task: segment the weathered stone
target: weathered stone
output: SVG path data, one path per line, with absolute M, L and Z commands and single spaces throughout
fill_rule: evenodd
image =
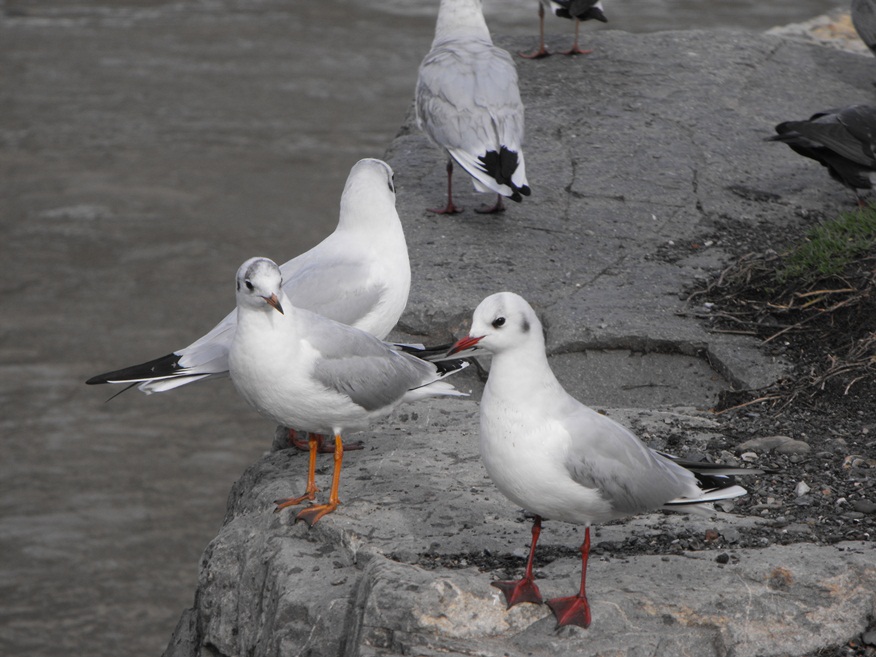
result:
M 737 446 L 737 451 L 740 452 L 749 450 L 759 453 L 764 453 L 773 451 L 783 454 L 799 454 L 808 453 L 811 448 L 807 443 L 785 436 L 769 436 L 745 441 Z
M 587 581 L 594 622 L 588 630 L 554 631 L 554 620 L 547 607 L 525 604 L 508 611 L 491 581 L 499 575 L 469 567 L 429 567 L 396 561 L 396 553 L 455 555 L 486 550 L 497 554 L 528 542 L 529 523 L 518 523 L 512 508 L 485 480 L 470 425 L 476 411 L 474 402 L 450 400 L 437 403 L 436 414 L 453 411 L 437 441 L 422 424 L 390 440 L 392 422 L 366 438 L 372 449 L 350 455 L 343 484 L 341 508 L 312 528 L 292 523 L 292 512 L 274 513 L 270 500 L 281 490 L 299 487 L 306 456 L 289 450 L 272 454 L 250 468 L 232 492 L 226 525 L 204 553 L 196 609 L 186 612 L 167 655 L 310 655 L 501 654 L 563 655 L 635 654 L 764 655 L 807 654 L 860 632 L 876 602 L 876 547 L 864 542 L 826 548 L 806 544 L 734 551 L 732 559 L 717 561 L 713 552 L 614 559 L 609 552 L 591 562 Z M 577 588 L 580 562 L 573 557 L 559 559 L 539 569 L 539 586 L 546 597 L 569 594 Z M 670 517 L 701 533 L 706 525 L 728 538 L 750 519 L 729 517 L 709 519 Z M 547 522 L 542 542 L 575 546 L 580 540 L 581 528 Z M 612 542 L 660 516 L 646 516 L 624 526 L 602 527 L 600 542 Z
M 429 215 L 423 211 L 443 194 L 444 158 L 415 130 L 410 116 L 389 151 L 414 269 L 410 301 L 398 337 L 443 340 L 462 333 L 474 307 L 485 295 L 507 288 L 528 297 L 545 321 L 549 350 L 572 394 L 591 404 L 645 407 L 700 405 L 731 385 L 755 387 L 772 382 L 783 371 L 748 337 L 712 333 L 685 305 L 682 292 L 729 261 L 723 228 L 728 222 L 748 232 L 764 223 L 801 231 L 814 215 L 850 205 L 849 194 L 819 167 L 763 140 L 777 123 L 871 92 L 872 59 L 765 36 L 728 32 L 681 32 L 635 35 L 606 30 L 590 38 L 596 54 L 584 59 L 552 58 L 518 65 L 527 118 L 526 156 L 533 195 L 498 217 Z M 734 551 L 723 564 L 711 552 L 617 558 L 609 550 L 591 561 L 588 579 L 593 625 L 556 631 L 549 609 L 525 604 L 508 611 L 489 581 L 505 574 L 461 565 L 474 555 L 512 553 L 529 545 L 529 527 L 486 477 L 477 452 L 477 401 L 482 385 L 471 370 L 456 380 L 473 398 L 420 403 L 361 435 L 368 448 L 345 458 L 340 508 L 311 529 L 290 523 L 294 512 L 273 513 L 272 500 L 303 490 L 306 455 L 288 450 L 271 453 L 245 473 L 231 493 L 225 525 L 204 554 L 195 607 L 186 613 L 168 653 L 175 657 L 235 655 L 565 655 L 806 655 L 844 642 L 864 630 L 876 607 L 876 551 L 872 543 L 777 546 Z M 571 594 L 578 586 L 580 562 L 575 557 L 558 559 L 539 569 L 539 586 L 546 597 Z M 679 521 L 652 514 L 596 529 L 597 541 L 611 544 Z M 645 431 L 691 430 L 709 439 L 715 427 L 680 413 L 652 416 Z M 754 517 L 684 520 L 701 537 L 709 529 L 726 538 L 758 523 Z M 580 545 L 582 528 L 547 522 L 542 544 Z M 458 202 L 471 208 L 482 201 L 458 184 Z M 500 40 L 511 51 L 528 47 L 530 39 Z M 613 418 L 635 420 L 643 411 L 610 411 Z M 587 350 L 617 352 L 588 362 Z
M 876 513 L 876 502 L 868 500 L 854 500 L 851 504 L 856 511 L 868 514 Z

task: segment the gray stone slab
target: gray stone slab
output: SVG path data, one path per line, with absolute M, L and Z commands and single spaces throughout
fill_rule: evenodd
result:
M 497 575 L 463 563 L 458 555 L 481 552 L 526 554 L 530 525 L 490 484 L 480 463 L 476 442 L 477 404 L 471 400 L 415 404 L 364 437 L 367 449 L 347 456 L 342 483 L 342 507 L 311 529 L 292 522 L 294 510 L 274 514 L 271 500 L 303 489 L 306 454 L 288 450 L 275 452 L 253 466 L 232 489 L 225 525 L 204 553 L 194 611 L 185 613 L 167 655 L 399 655 L 403 654 L 556 655 L 802 655 L 842 642 L 863 628 L 876 607 L 876 546 L 869 542 L 826 547 L 802 544 L 756 550 L 730 550 L 735 558 L 726 565 L 718 564 L 715 551 L 668 556 L 592 556 L 587 587 L 593 610 L 592 627 L 556 630 L 548 608 L 524 603 L 508 611 L 491 581 Z M 629 534 L 671 531 L 681 525 L 701 533 L 710 529 L 729 536 L 759 521 L 725 514 L 710 518 L 652 515 L 598 529 L 595 541 L 618 540 Z M 580 573 L 578 557 L 560 558 L 537 570 L 541 592 L 549 597 L 574 593 Z M 709 418 L 678 413 L 653 415 L 642 411 L 611 411 L 620 421 L 685 422 L 691 432 L 714 430 Z M 580 527 L 548 522 L 543 530 L 542 545 L 577 546 L 583 536 Z M 421 554 L 452 556 L 456 567 L 423 567 Z M 330 457 L 325 456 L 318 482 L 328 485 Z
M 772 37 L 729 32 L 681 32 L 635 35 L 606 31 L 591 36 L 594 55 L 578 59 L 554 58 L 518 64 L 527 117 L 526 162 L 534 195 L 497 218 L 466 213 L 448 218 L 427 213 L 444 195 L 444 160 L 407 121 L 389 151 L 414 269 L 412 295 L 397 336 L 438 341 L 462 335 L 472 310 L 485 295 L 504 289 L 522 293 L 543 317 L 553 362 L 571 393 L 594 404 L 666 408 L 608 412 L 636 426 L 647 441 L 668 420 L 706 444 L 718 430 L 705 414 L 692 411 L 722 387 L 764 385 L 782 373 L 782 365 L 765 358 L 751 338 L 709 333 L 685 306 L 686 291 L 727 264 L 733 236 L 721 233 L 725 222 L 755 235 L 765 223 L 795 233 L 851 204 L 851 196 L 818 167 L 763 139 L 778 121 L 872 97 L 873 59 Z M 195 606 L 184 614 L 167 655 L 642 655 L 804 655 L 842 643 L 862 629 L 876 610 L 876 554 L 872 543 L 824 547 L 808 544 L 733 551 L 734 560 L 719 565 L 713 552 L 591 559 L 588 588 L 595 618 L 591 627 L 556 630 L 547 608 L 523 604 L 507 612 L 490 582 L 496 575 L 465 564 L 466 553 L 526 554 L 530 527 L 488 481 L 477 454 L 477 378 L 470 370 L 456 380 L 473 398 L 410 405 L 362 436 L 367 448 L 346 457 L 339 510 L 310 529 L 292 523 L 292 512 L 273 513 L 272 500 L 303 490 L 306 455 L 285 450 L 273 453 L 249 469 L 231 492 L 225 525 L 204 554 Z M 651 515 L 597 529 L 599 540 L 619 540 L 629 532 L 664 532 L 681 523 L 702 533 L 711 528 L 735 540 L 758 520 L 731 516 L 690 519 Z M 572 593 L 579 577 L 577 558 L 559 558 L 539 570 L 540 587 L 549 596 Z M 548 522 L 542 543 L 577 547 L 582 528 Z M 458 176 L 458 199 L 468 209 L 482 203 Z M 424 553 L 457 564 L 427 568 Z M 526 49 L 531 39 L 502 40 L 512 50 Z M 626 371 L 616 365 L 624 357 L 636 363 Z M 327 485 L 329 458 L 318 476 Z

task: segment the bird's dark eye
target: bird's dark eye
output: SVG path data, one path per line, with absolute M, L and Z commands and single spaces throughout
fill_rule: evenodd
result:
M 505 321 L 506 321 L 504 317 L 499 317 L 494 320 L 493 319 L 492 325 L 494 328 L 498 328 L 502 327 L 505 323 Z
M 394 175 L 392 175 L 388 182 L 388 186 L 390 191 L 395 194 L 394 183 Z
M 254 287 L 252 283 L 248 280 L 246 280 L 245 283 L 247 289 L 251 291 L 254 290 Z

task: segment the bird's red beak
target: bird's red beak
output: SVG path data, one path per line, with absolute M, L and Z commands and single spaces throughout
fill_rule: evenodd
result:
M 466 350 L 474 348 L 477 344 L 484 336 L 477 337 L 467 336 L 459 340 L 448 350 L 447 355 L 450 356 Z
M 282 314 L 285 314 L 283 310 L 282 306 L 276 294 L 272 294 L 270 297 L 263 297 L 267 303 L 278 311 Z

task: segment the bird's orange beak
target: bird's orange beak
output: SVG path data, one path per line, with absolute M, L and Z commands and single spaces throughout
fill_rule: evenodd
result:
M 448 356 L 456 354 L 469 349 L 473 349 L 484 336 L 477 337 L 467 336 L 459 340 L 448 350 L 447 354 Z
M 263 297 L 267 303 L 281 313 L 281 314 L 285 314 L 283 310 L 282 306 L 276 294 L 273 294 L 269 297 Z

